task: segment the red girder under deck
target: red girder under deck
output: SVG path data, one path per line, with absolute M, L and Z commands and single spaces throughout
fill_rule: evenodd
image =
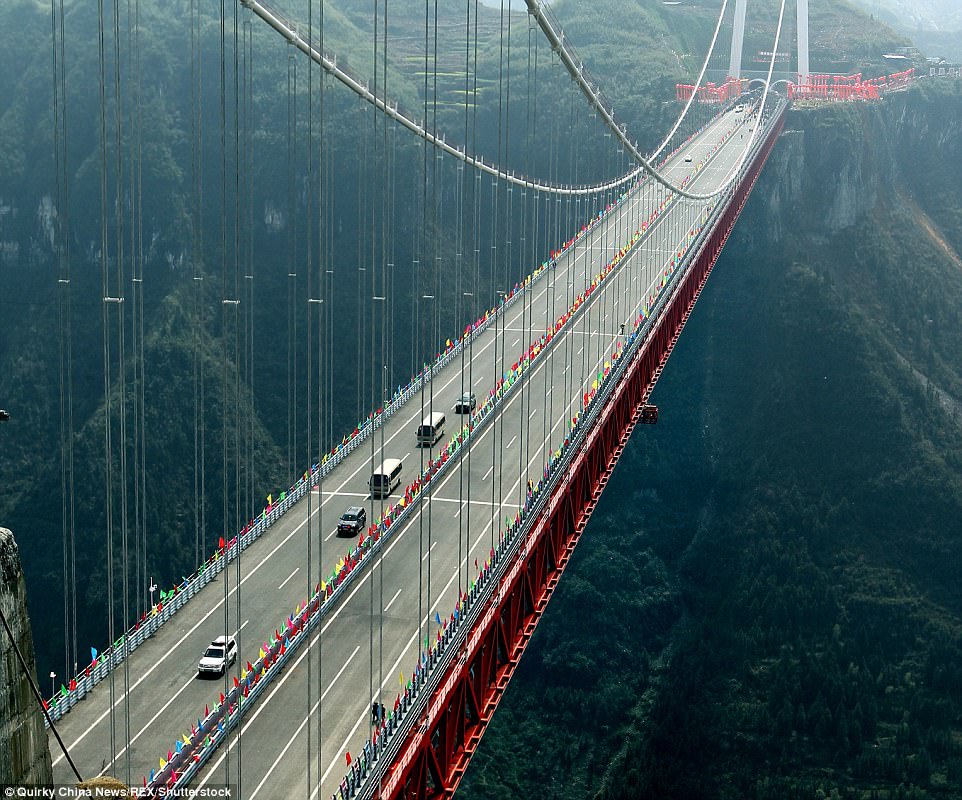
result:
M 410 732 L 390 771 L 383 780 L 382 799 L 433 800 L 453 795 L 590 516 L 658 378 L 783 126 L 783 119 L 777 122 L 696 260 L 681 281 L 643 346 L 637 351 L 627 371 L 566 474 L 556 484 L 550 502 L 531 528 L 527 548 L 522 548 L 469 637 L 461 655 L 452 662 L 429 703 L 424 720 Z

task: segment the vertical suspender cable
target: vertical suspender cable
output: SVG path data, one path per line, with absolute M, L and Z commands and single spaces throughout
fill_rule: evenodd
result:
M 226 9 L 225 0 L 220 0 L 219 32 L 220 36 L 220 120 L 221 190 L 220 194 L 221 228 L 221 341 L 222 361 L 221 368 L 222 390 L 221 426 L 222 446 L 222 500 L 221 527 L 225 544 L 223 558 L 228 559 L 230 551 L 230 538 L 229 457 L 229 430 L 228 417 L 230 405 L 229 380 L 229 308 L 227 194 L 228 153 L 227 142 Z M 224 636 L 230 635 L 230 570 L 224 568 Z M 226 738 L 224 781 L 227 786 L 230 782 L 231 726 L 225 722 Z M 229 693 L 229 672 L 224 670 L 224 694 Z
M 241 288 L 240 284 L 241 256 L 240 235 L 242 198 L 241 185 L 242 181 L 240 95 L 242 78 L 246 71 L 241 66 L 240 60 L 242 50 L 240 45 L 239 4 L 235 3 L 233 7 L 233 77 L 234 111 L 233 115 L 234 171 L 234 183 L 233 192 L 234 208 L 232 261 L 233 269 L 232 309 L 234 378 L 233 413 L 233 452 L 234 472 L 233 495 L 233 515 L 227 529 L 235 534 L 237 542 L 235 556 L 235 628 L 227 633 L 235 635 L 238 653 L 242 647 L 242 549 L 240 545 L 241 509 L 242 492 L 241 475 L 242 464 L 240 440 L 243 415 L 252 413 L 252 396 L 242 411 L 240 348 L 241 324 L 240 318 Z M 237 755 L 237 770 L 236 785 L 239 798 L 243 796 L 243 724 L 238 724 L 236 733 Z M 239 678 L 241 663 L 239 657 L 235 662 L 235 679 Z M 240 697 L 238 697 L 237 714 L 240 719 Z
M 465 301 L 469 293 L 465 292 L 465 284 L 463 272 L 464 258 L 464 163 L 458 163 L 457 169 L 456 252 L 455 275 L 456 273 L 455 305 L 457 309 L 456 321 L 459 326 L 467 315 L 470 324 L 474 321 L 473 315 L 465 314 Z M 466 556 L 464 540 L 465 531 L 464 520 L 465 459 L 458 461 L 458 552 L 457 571 L 460 579 L 460 564 Z M 470 2 L 466 2 L 467 15 L 465 25 L 465 77 L 464 100 L 464 147 L 468 147 L 468 128 L 469 68 L 468 59 L 470 44 Z M 461 352 L 460 375 L 460 397 L 465 394 L 465 377 L 467 342 L 464 339 Z M 458 419 L 458 430 L 462 430 L 464 417 Z M 470 420 L 470 409 L 467 416 Z
M 370 396 L 368 407 L 374 411 L 376 407 L 375 394 L 375 375 L 383 353 L 377 359 L 375 351 L 377 307 L 383 315 L 386 304 L 383 298 L 378 307 L 375 274 L 377 270 L 375 249 L 377 218 L 376 202 L 372 199 L 369 218 L 360 218 L 361 225 L 367 222 L 371 241 L 370 284 L 371 315 L 370 326 L 370 350 L 367 354 L 367 365 L 370 371 Z M 372 572 L 370 583 L 369 606 L 369 681 L 367 698 L 374 698 L 374 626 L 375 604 L 375 580 Z M 373 91 L 377 95 L 378 73 L 378 57 L 379 7 L 378 0 L 374 0 L 373 9 L 373 54 L 372 59 L 374 87 Z M 378 114 L 376 110 L 372 113 L 371 128 L 371 136 L 373 144 L 373 157 L 366 149 L 365 156 L 365 163 L 368 167 L 370 177 L 375 174 L 376 166 L 368 162 L 369 157 L 376 162 L 378 153 L 378 143 L 377 130 Z M 371 430 L 371 472 L 376 468 L 376 442 L 378 438 Z M 371 737 L 377 717 L 373 712 L 368 719 L 368 741 Z M 383 463 L 383 418 L 380 428 L 381 458 Z M 383 508 L 383 497 L 391 488 L 389 479 L 386 493 L 383 486 L 379 494 Z M 373 490 L 370 520 L 375 520 L 373 510 Z M 376 417 L 370 417 L 372 424 Z
M 325 436 L 324 412 L 331 404 L 325 403 L 330 387 L 325 377 L 325 369 L 329 372 L 333 345 L 331 333 L 326 331 L 326 317 L 331 317 L 333 325 L 333 315 L 326 315 L 326 309 L 330 306 L 333 296 L 332 282 L 325 283 L 325 279 L 333 268 L 331 248 L 332 232 L 331 217 L 332 193 L 329 188 L 332 184 L 331 163 L 328 153 L 329 142 L 326 133 L 325 100 L 326 77 L 322 73 L 319 85 L 319 226 L 318 288 L 319 292 L 318 319 L 319 372 L 317 413 L 318 495 L 318 581 L 324 586 L 323 560 L 324 536 L 323 472 L 320 467 L 330 439 Z M 317 718 L 317 789 L 320 790 L 323 759 L 323 635 L 318 635 L 317 683 L 318 689 Z M 319 1 L 319 50 L 324 52 L 325 24 L 324 0 Z M 309 459 L 308 478 L 310 482 L 312 464 Z M 324 348 L 319 346 L 323 336 L 325 340 Z M 308 760 L 313 756 L 308 751 Z
M 205 410 L 206 394 L 205 380 L 206 370 L 201 348 L 206 319 L 203 285 L 203 172 L 202 168 L 203 116 L 201 43 L 201 25 L 200 0 L 191 0 L 191 149 L 192 183 L 191 236 L 192 249 L 193 315 L 192 325 L 193 341 L 194 435 L 194 510 L 195 542 L 194 565 L 196 570 L 202 562 L 202 541 L 206 527 L 206 417 Z
M 55 173 L 57 214 L 58 300 L 61 487 L 64 613 L 64 675 L 75 674 L 77 666 L 75 521 L 73 455 L 72 340 L 72 318 L 70 304 L 69 195 L 67 161 L 66 90 L 64 54 L 63 0 L 51 0 L 51 38 Z
M 143 232 L 143 163 L 142 56 L 140 40 L 140 0 L 135 0 L 136 118 L 136 209 L 135 222 L 137 230 L 135 256 L 140 283 L 138 295 L 138 319 L 139 325 L 138 338 L 140 351 L 138 361 L 140 366 L 139 395 L 138 402 L 140 421 L 140 494 L 141 544 L 138 556 L 139 577 L 138 586 L 138 617 L 146 607 L 148 581 L 147 566 L 148 551 L 147 542 L 147 485 L 146 456 L 147 440 L 146 417 L 146 395 L 145 324 L 143 287 L 144 267 Z
M 307 100 L 308 104 L 307 154 L 306 263 L 306 389 L 306 457 L 308 481 L 312 473 L 313 455 L 313 416 L 312 412 L 314 380 L 314 330 L 312 322 L 312 309 L 315 299 L 312 292 L 314 276 L 312 266 L 313 240 L 313 197 L 314 193 L 313 174 L 313 125 L 314 119 L 313 60 L 308 60 Z M 311 642 L 308 638 L 307 655 L 306 717 L 308 721 L 306 742 L 307 754 L 305 761 L 307 799 L 311 797 L 311 770 L 312 732 L 310 722 L 312 703 L 312 686 L 313 670 Z M 312 578 L 313 574 L 312 529 L 312 491 L 308 482 L 307 493 L 306 545 L 306 598 L 313 596 Z M 313 42 L 313 1 L 308 0 L 308 41 Z M 322 504 L 322 498 L 318 496 L 318 505 Z
M 393 217 L 394 211 L 393 154 L 389 154 L 387 120 L 385 119 L 382 126 L 383 185 L 381 219 L 381 285 L 380 294 L 386 298 L 382 305 L 381 334 L 380 348 L 384 365 L 381 371 L 381 405 L 385 408 L 391 381 L 393 365 L 393 333 L 389 321 L 393 314 L 394 303 L 393 284 L 393 264 L 388 261 L 388 235 L 393 232 Z M 384 638 L 383 634 L 384 616 L 384 548 L 379 552 L 378 567 L 379 587 L 378 596 L 378 691 L 375 700 L 381 709 L 381 695 L 384 682 Z M 388 30 L 388 0 L 384 0 L 384 12 L 382 60 L 382 85 L 387 95 Z M 381 433 L 381 451 L 384 452 L 385 425 L 382 418 Z M 383 714 L 379 714 L 379 724 L 384 724 Z M 376 55 L 375 51 L 375 76 L 377 73 Z M 383 740 L 378 738 L 378 745 Z
M 433 300 L 431 306 L 431 330 L 427 354 L 429 363 L 433 363 L 435 348 L 440 345 L 440 311 L 442 303 L 440 280 L 440 217 L 438 189 L 442 177 L 438 174 L 438 165 L 441 154 L 435 146 L 433 150 L 431 183 L 432 187 L 431 212 L 432 216 L 431 228 L 433 251 L 430 269 Z M 433 512 L 433 496 L 435 481 L 431 480 L 428 484 L 421 517 L 427 514 L 427 568 L 426 572 L 427 594 L 424 651 L 428 650 L 431 625 L 430 617 L 432 592 L 431 580 L 432 576 Z M 433 129 L 437 129 L 438 28 L 438 0 L 434 0 L 433 26 L 432 91 L 431 111 Z M 434 381 L 432 376 L 429 389 L 429 415 L 433 415 L 434 403 Z M 429 462 L 434 463 L 434 442 L 428 448 Z
M 127 478 L 127 437 L 125 325 L 123 312 L 125 256 L 124 249 L 124 217 L 125 211 L 123 173 L 123 130 L 122 126 L 123 100 L 120 77 L 121 59 L 120 14 L 119 0 L 113 0 L 113 27 L 114 61 L 116 190 L 115 195 L 116 237 L 116 284 L 118 304 L 117 325 L 118 354 L 120 465 L 121 519 L 122 601 L 122 624 L 126 625 L 129 618 L 128 487 Z M 122 634 L 121 658 L 123 657 L 125 758 L 126 782 L 130 784 L 130 717 L 127 691 L 129 686 L 129 666 L 127 658 L 127 637 Z
M 108 638 L 112 644 L 114 640 L 113 514 L 112 489 L 113 458 L 111 433 L 112 417 L 110 389 L 111 383 L 110 352 L 109 273 L 107 223 L 107 181 L 106 72 L 104 0 L 98 0 L 98 21 L 99 31 L 98 42 L 99 68 L 101 191 L 101 254 L 102 320 L 104 371 L 105 487 L 106 550 Z M 109 682 L 110 708 L 109 721 L 110 761 L 113 762 L 116 751 L 115 706 L 116 693 L 114 672 L 111 668 Z M 114 657 L 112 645 L 109 649 L 111 661 Z
M 287 478 L 292 479 L 296 468 L 295 415 L 296 383 L 296 322 L 295 299 L 296 208 L 295 177 L 296 143 L 296 111 L 297 69 L 294 48 L 289 44 L 287 90 L 288 94 L 287 163 L 288 195 L 288 228 L 287 337 L 288 352 L 287 401 Z
M 472 325 L 478 320 L 478 304 L 481 290 L 480 275 L 480 232 L 482 177 L 480 171 L 475 171 L 472 195 L 471 228 L 472 232 L 471 244 L 472 248 L 472 285 L 471 308 L 469 319 Z M 477 69 L 478 55 L 478 17 L 479 7 L 478 0 L 467 0 L 469 23 L 471 16 L 471 6 L 473 2 L 473 63 L 470 70 L 472 78 L 470 99 L 471 107 L 470 140 L 473 153 L 477 151 L 477 113 L 478 91 Z M 463 516 L 465 517 L 466 545 L 463 582 L 459 574 L 459 599 L 469 584 L 469 569 L 472 493 L 471 468 L 474 442 L 473 436 L 468 439 L 467 462 L 468 482 L 467 505 Z M 469 338 L 468 376 L 469 392 L 474 393 L 473 371 L 474 363 L 474 344 L 475 336 Z M 474 410 L 469 407 L 468 418 L 472 431 L 474 426 Z M 469 47 L 470 42 L 466 42 L 466 75 L 468 71 Z M 470 32 L 466 38 L 470 39 Z
M 420 391 L 420 416 L 424 418 L 426 389 L 425 384 L 429 377 L 427 337 L 420 324 L 424 316 L 421 310 L 422 303 L 426 296 L 421 293 L 425 282 L 422 277 L 422 259 L 427 250 L 426 242 L 428 223 L 427 192 L 428 170 L 428 141 L 423 139 L 421 185 L 421 208 L 422 216 L 421 229 L 416 244 L 417 275 L 415 296 L 413 299 L 417 309 L 416 320 L 419 324 L 416 350 L 418 368 L 422 377 Z M 422 620 L 424 616 L 424 576 L 423 571 L 424 535 L 424 513 L 418 515 L 419 530 L 418 593 L 418 660 L 421 654 L 423 638 L 421 634 Z M 424 76 L 423 99 L 423 118 L 427 123 L 428 115 L 429 45 L 429 34 L 430 0 L 425 0 L 424 13 Z M 419 475 L 423 475 L 425 467 L 424 449 L 419 447 Z

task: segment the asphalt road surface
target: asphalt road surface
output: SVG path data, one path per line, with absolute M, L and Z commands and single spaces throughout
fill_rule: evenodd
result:
M 232 733 L 229 748 L 222 745 L 194 782 L 196 786 L 234 784 L 243 798 L 320 795 L 329 798 L 345 772 L 345 751 L 357 753 L 368 735 L 372 700 L 392 708 L 402 674 L 409 676 L 418 654 L 418 642 L 436 635 L 435 613 L 446 618 L 499 537 L 506 520 L 522 505 L 529 481 L 538 482 L 549 451 L 562 442 L 565 424 L 580 408 L 580 400 L 620 340 L 621 324 L 630 327 L 703 205 L 681 199 L 671 204 L 629 258 L 625 258 L 513 389 L 497 416 L 437 484 L 362 577 L 256 705 L 247 710 L 240 734 Z M 463 390 L 473 390 L 481 404 L 496 381 L 569 306 L 665 196 L 665 190 L 648 181 L 525 292 L 525 296 L 430 383 L 423 396 L 416 396 L 297 505 L 192 600 L 57 725 L 84 777 L 106 772 L 137 785 L 228 685 L 236 672 L 217 679 L 199 678 L 196 664 L 209 641 L 227 631 L 237 638 L 240 652 L 235 669 L 255 659 L 261 646 L 354 543 L 335 536 L 337 517 L 349 505 L 365 505 L 370 521 L 382 511 L 382 500 L 371 498 L 366 484 L 374 466 L 387 456 L 403 460 L 402 484 L 383 505 L 397 501 L 434 451 L 416 445 L 415 430 L 423 414 L 438 409 L 447 415 L 447 434 L 436 446 L 442 448 L 462 423 L 452 408 Z M 691 182 L 693 191 L 709 191 L 725 180 L 749 137 L 741 115 L 730 112 L 719 119 L 672 159 L 667 173 L 676 182 L 692 171 L 726 131 L 743 126 Z M 51 735 L 55 782 L 70 782 L 71 772 Z

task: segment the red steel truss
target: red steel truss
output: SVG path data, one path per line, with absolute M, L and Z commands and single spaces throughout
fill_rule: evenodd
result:
M 548 504 L 531 529 L 527 546 L 521 549 L 469 637 L 460 656 L 454 659 L 430 700 L 422 721 L 415 725 L 382 783 L 379 797 L 385 800 L 437 800 L 452 797 L 592 512 L 642 412 L 658 378 L 782 128 L 784 118 L 776 124 L 695 261 L 681 281 L 644 345 L 637 351 L 630 366 L 565 475 L 558 480 Z

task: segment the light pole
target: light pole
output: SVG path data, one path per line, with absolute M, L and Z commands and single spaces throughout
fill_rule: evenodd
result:
M 148 590 L 150 593 L 150 601 L 151 609 L 155 608 L 154 607 L 154 593 L 159 587 L 154 583 L 152 575 L 150 579 L 150 584 Z

